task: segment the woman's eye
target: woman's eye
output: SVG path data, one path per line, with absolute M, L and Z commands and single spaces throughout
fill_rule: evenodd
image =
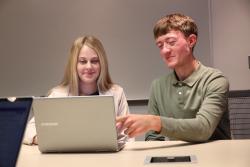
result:
M 79 60 L 78 62 L 81 64 L 86 64 L 88 62 L 85 60 Z
M 91 63 L 94 64 L 98 64 L 99 62 L 99 60 L 91 60 Z

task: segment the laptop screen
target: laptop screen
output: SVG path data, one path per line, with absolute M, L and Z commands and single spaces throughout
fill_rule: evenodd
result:
M 6 98 L 0 98 L 0 167 L 15 167 L 23 136 L 28 118 L 30 110 L 32 103 L 32 98 L 17 98 L 17 99 L 13 101 Z

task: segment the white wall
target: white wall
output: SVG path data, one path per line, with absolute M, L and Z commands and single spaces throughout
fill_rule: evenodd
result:
M 156 21 L 168 13 L 177 12 L 184 13 L 193 17 L 199 25 L 199 42 L 196 47 L 195 52 L 200 60 L 205 64 L 210 65 L 210 59 L 208 11 L 208 0 L 156 0 L 72 0 L 0 0 L 0 18 L 1 22 L 0 31 L 0 96 L 25 96 L 32 95 L 34 96 L 45 95 L 47 91 L 59 83 L 63 75 L 64 69 L 72 42 L 76 37 L 88 34 L 92 34 L 98 37 L 103 43 L 107 53 L 111 75 L 114 81 L 123 87 L 128 99 L 148 99 L 150 86 L 153 79 L 168 72 L 160 57 L 159 51 L 155 45 L 153 37 L 153 27 Z
M 250 71 L 248 65 L 248 56 L 250 56 L 250 0 L 211 0 L 211 11 L 212 43 L 213 63 L 214 67 L 218 68 L 228 77 L 230 84 L 230 89 L 233 90 L 250 89 Z

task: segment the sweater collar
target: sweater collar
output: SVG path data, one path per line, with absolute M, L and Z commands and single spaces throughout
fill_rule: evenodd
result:
M 187 86 L 191 87 L 202 77 L 204 69 L 204 65 L 199 62 L 197 69 L 194 70 L 191 75 L 184 80 L 183 81 L 179 81 L 177 76 L 175 72 L 176 71 L 173 71 L 172 75 L 171 79 L 172 77 L 172 84 L 176 86 L 178 85 L 180 86 L 185 85 L 189 85 Z

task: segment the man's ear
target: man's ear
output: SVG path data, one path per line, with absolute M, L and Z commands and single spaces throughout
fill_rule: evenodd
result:
M 188 42 L 190 47 L 193 48 L 195 45 L 197 41 L 197 36 L 195 34 L 191 34 L 188 38 Z

